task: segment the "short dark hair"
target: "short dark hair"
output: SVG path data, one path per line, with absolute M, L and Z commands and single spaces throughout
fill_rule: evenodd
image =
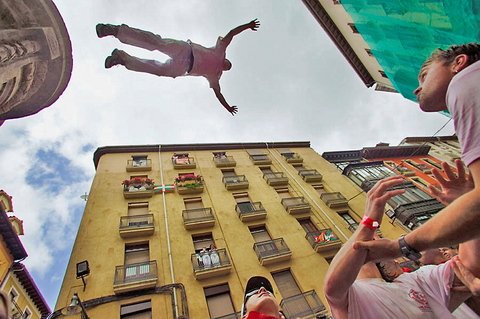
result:
M 448 48 L 444 50 L 438 47 L 425 62 L 422 67 L 422 68 L 426 66 L 435 61 L 441 61 L 445 65 L 451 64 L 458 55 L 462 54 L 466 54 L 468 57 L 468 66 L 480 60 L 480 43 L 471 42 L 473 43 L 457 45 L 452 45 Z

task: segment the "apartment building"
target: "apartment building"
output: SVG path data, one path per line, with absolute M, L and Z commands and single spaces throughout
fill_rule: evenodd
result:
M 112 146 L 98 148 L 94 155 L 95 175 L 52 319 L 70 313 L 86 313 L 92 318 L 158 318 L 177 318 L 182 315 L 192 318 L 239 318 L 245 285 L 250 276 L 261 275 L 269 278 L 274 286 L 274 291 L 287 318 L 314 318 L 328 312 L 322 290 L 324 277 L 331 260 L 342 244 L 352 233 L 363 215 L 366 193 L 311 148 L 309 142 L 277 142 L 267 143 L 190 144 L 180 145 Z M 399 227 L 386 223 L 381 233 L 397 237 L 405 231 Z M 79 299 L 83 308 L 68 306 L 78 304 Z

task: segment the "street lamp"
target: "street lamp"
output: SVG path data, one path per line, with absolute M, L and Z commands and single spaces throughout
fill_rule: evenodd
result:
M 89 318 L 81 301 L 77 293 L 74 293 L 74 294 L 71 300 L 71 304 L 68 306 L 62 309 L 61 312 L 64 315 L 73 315 L 81 313 L 81 318 L 84 319 L 89 319 Z

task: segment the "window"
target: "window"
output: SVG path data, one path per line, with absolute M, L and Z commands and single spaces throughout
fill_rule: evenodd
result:
M 235 198 L 238 207 L 242 213 L 246 213 L 255 211 L 255 208 L 250 199 L 248 193 L 234 193 L 233 196 Z
M 264 226 L 255 226 L 253 227 L 249 227 L 249 229 L 256 243 L 260 242 L 267 241 L 271 240 L 271 237 Z
M 418 177 L 412 177 L 411 179 L 422 187 L 428 189 L 428 187 L 429 183 L 422 179 Z
M 186 211 L 187 210 L 191 210 L 204 208 L 203 203 L 201 197 L 196 197 L 194 198 L 184 198 L 184 203 Z
M 260 167 L 260 171 L 261 170 L 263 174 L 267 174 L 271 173 L 269 174 L 273 173 L 270 167 Z
M 132 216 L 145 215 L 149 213 L 149 209 L 148 202 L 140 202 L 136 203 L 128 203 L 128 216 Z
M 305 218 L 303 219 L 298 219 L 298 221 L 306 233 L 317 231 L 318 229 L 314 223 L 312 222 L 310 218 Z
M 26 308 L 23 313 L 21 319 L 27 319 L 31 318 L 32 313 L 31 312 L 28 308 Z
M 234 170 L 232 169 L 223 169 L 221 170 L 223 175 L 223 176 L 227 177 L 232 176 L 237 176 Z
M 373 53 L 372 53 L 371 49 L 365 49 L 366 52 L 368 56 L 373 57 Z
M 120 309 L 120 318 L 123 319 L 152 319 L 152 312 L 151 301 L 150 300 L 137 303 L 125 305 L 122 305 Z
M 177 165 L 185 165 L 190 164 L 189 154 L 187 153 L 174 153 L 172 157 L 172 161 Z
M 213 244 L 214 246 L 214 242 L 213 237 L 211 233 L 207 233 L 209 234 L 197 235 L 192 235 L 192 239 L 194 246 L 195 252 L 198 253 L 204 248 L 207 249 Z
M 443 169 L 442 168 L 441 164 L 434 161 L 428 158 L 423 158 L 422 160 L 427 163 L 439 169 Z
M 283 298 L 283 299 L 301 294 L 302 293 L 293 276 L 290 270 L 284 270 L 284 271 L 273 273 L 272 276 Z
M 15 301 L 17 300 L 19 295 L 17 291 L 13 288 L 12 287 L 9 293 L 10 300 L 13 302 L 17 302 Z
M 135 156 L 132 156 L 132 166 L 135 167 L 143 167 L 147 166 L 147 156 L 145 155 L 139 155 Z
M 316 185 L 312 185 L 313 187 L 317 192 L 319 194 L 327 193 L 327 192 L 324 187 L 323 184 L 318 184 Z
M 382 77 L 387 78 L 388 78 L 385 72 L 381 70 L 378 70 L 378 71 Z
M 144 277 L 150 275 L 150 268 L 149 245 L 148 241 L 143 243 L 133 243 L 125 245 L 125 279 L 134 279 Z
M 276 190 L 278 194 L 279 194 L 281 198 L 292 198 L 292 196 L 288 188 L 280 188 L 276 189 Z
M 355 33 L 359 33 L 359 32 L 355 25 L 353 24 L 355 23 L 348 23 L 349 28 L 350 27 L 354 34 Z
M 211 319 L 218 318 L 229 315 L 234 314 L 235 312 L 229 289 L 228 284 L 223 284 L 221 285 L 205 288 L 204 289 L 205 296 L 210 316 Z
M 349 226 L 350 227 L 354 227 L 354 230 L 358 224 L 351 216 L 348 211 L 339 211 L 338 213 L 344 220 Z

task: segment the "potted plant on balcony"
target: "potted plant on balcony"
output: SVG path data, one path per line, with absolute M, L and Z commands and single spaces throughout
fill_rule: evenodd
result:
M 198 175 L 190 174 L 185 174 L 187 175 L 183 175 L 176 178 L 175 181 L 176 184 L 179 189 L 184 188 L 188 190 L 194 190 L 202 186 L 203 186 L 203 180 L 202 176 Z
M 124 191 L 143 191 L 152 189 L 154 182 L 152 179 L 146 178 L 135 177 L 131 179 L 122 181 L 122 185 L 124 186 Z

